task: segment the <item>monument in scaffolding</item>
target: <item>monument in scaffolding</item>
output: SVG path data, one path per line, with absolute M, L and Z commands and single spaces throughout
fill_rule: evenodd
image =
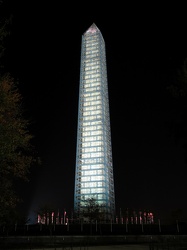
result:
M 78 114 L 77 139 L 76 158 L 75 180 L 74 199 L 74 210 L 78 215 L 84 210 L 87 200 L 92 199 L 99 205 L 101 212 L 105 214 L 105 219 L 113 219 L 115 215 L 115 198 L 114 185 L 113 168 L 110 121 L 109 104 L 108 88 L 106 58 L 105 43 L 102 35 L 97 26 L 93 23 L 89 28 L 82 36 L 80 75 L 79 97 Z

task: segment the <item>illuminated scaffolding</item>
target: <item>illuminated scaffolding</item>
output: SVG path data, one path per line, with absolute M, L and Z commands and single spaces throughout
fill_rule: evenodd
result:
M 87 200 L 91 198 L 95 199 L 107 216 L 107 218 L 113 218 L 115 210 L 115 201 L 114 184 L 113 171 L 112 152 L 109 109 L 108 88 L 106 62 L 105 43 L 101 33 L 97 26 L 93 23 L 87 31 L 82 36 L 81 58 L 80 75 L 79 98 L 78 118 L 76 160 L 75 181 L 74 200 L 74 210 L 79 214 L 85 205 L 84 200 Z

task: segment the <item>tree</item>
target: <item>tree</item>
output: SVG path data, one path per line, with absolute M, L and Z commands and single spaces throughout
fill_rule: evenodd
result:
M 17 180 L 23 180 L 28 181 L 29 169 L 33 163 L 37 161 L 37 157 L 35 155 L 34 149 L 31 143 L 31 139 L 34 137 L 28 131 L 29 123 L 30 122 L 23 118 L 22 102 L 22 98 L 14 79 L 7 74 L 0 78 L 0 195 L 0 222 L 7 220 L 9 216 L 11 210 L 15 209 L 17 202 L 18 204 L 19 199 L 15 192 L 15 185 Z
M 96 200 L 95 198 L 87 198 L 89 199 L 84 199 L 82 202 L 82 208 L 80 213 L 80 217 L 82 217 L 86 220 L 91 223 L 97 221 L 104 220 L 105 212 L 105 206 L 103 204 L 99 204 Z
M 173 97 L 182 99 L 186 97 L 187 95 L 187 58 L 186 58 L 183 63 L 181 67 L 177 70 L 176 75 L 176 81 L 168 87 L 168 89 Z
M 180 142 L 183 146 L 185 152 L 185 156 L 186 162 L 187 164 L 187 97 L 187 57 L 183 62 L 183 63 L 180 67 L 176 72 L 176 77 L 172 84 L 170 84 L 167 88 L 171 96 L 173 105 L 172 110 L 173 112 L 171 116 L 169 124 L 170 130 L 171 135 L 175 140 L 178 144 Z
M 0 0 L 0 61 L 1 59 L 0 68 L 0 74 L 4 73 L 5 69 L 4 65 L 3 63 L 6 56 L 6 42 L 7 42 L 10 35 L 11 34 L 10 29 L 12 22 L 13 16 L 8 13 L 7 14 L 6 7 L 8 4 L 6 1 Z
M 35 163 L 39 164 L 38 158 L 36 157 L 34 148 L 32 145 L 31 141 L 33 137 L 29 132 L 29 128 L 30 122 L 24 118 L 24 112 L 22 106 L 22 97 L 19 91 L 17 82 L 15 82 L 11 74 L 7 73 L 3 63 L 6 56 L 6 48 L 7 40 L 10 34 L 10 26 L 12 22 L 12 16 L 7 13 L 4 8 L 8 2 L 0 0 L 0 66 L 0 225 L 10 223 L 14 216 L 16 216 L 16 207 L 19 201 L 21 200 L 16 193 L 16 183 L 21 180 L 28 181 L 29 168 Z

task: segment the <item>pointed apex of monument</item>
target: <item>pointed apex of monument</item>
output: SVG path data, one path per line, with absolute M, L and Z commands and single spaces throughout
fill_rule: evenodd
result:
M 87 30 L 85 33 L 95 33 L 99 31 L 98 27 L 94 24 L 96 23 L 93 23 Z

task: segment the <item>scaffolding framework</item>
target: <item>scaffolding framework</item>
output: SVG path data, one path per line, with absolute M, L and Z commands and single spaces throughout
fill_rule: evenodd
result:
M 75 180 L 74 201 L 74 210 L 79 214 L 85 205 L 84 201 L 93 197 L 96 201 L 104 210 L 108 214 L 113 218 L 115 210 L 115 199 L 114 186 L 113 169 L 112 152 L 111 137 L 110 120 L 109 107 L 108 88 L 107 73 L 106 60 L 105 43 L 101 33 L 97 26 L 93 23 L 87 31 L 82 35 L 80 75 L 79 97 L 78 116 L 77 139 Z

